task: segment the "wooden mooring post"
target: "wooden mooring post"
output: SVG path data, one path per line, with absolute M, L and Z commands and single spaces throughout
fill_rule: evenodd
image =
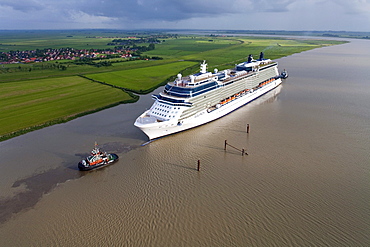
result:
M 224 149 L 226 152 L 226 147 L 229 146 L 241 152 L 241 153 L 243 157 L 245 153 L 247 155 L 249 154 L 245 151 L 244 147 L 243 149 L 239 149 L 233 146 L 226 142 L 228 141 L 226 139 L 224 145 Z
M 249 131 L 250 125 L 248 123 L 246 126 L 246 132 L 249 133 Z
M 197 171 L 200 171 L 200 160 L 198 160 L 197 167 Z

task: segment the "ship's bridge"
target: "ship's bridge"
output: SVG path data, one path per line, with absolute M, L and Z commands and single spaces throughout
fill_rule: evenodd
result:
M 171 97 L 169 97 L 165 95 L 163 95 L 163 93 L 158 94 L 160 95 L 152 95 L 152 98 L 159 101 L 160 102 L 167 104 L 173 105 L 176 106 L 188 106 L 188 107 L 192 105 L 192 103 L 188 102 L 181 98 Z

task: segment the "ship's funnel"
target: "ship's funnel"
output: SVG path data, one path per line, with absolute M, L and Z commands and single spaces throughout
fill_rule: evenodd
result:
M 259 58 L 260 61 L 264 60 L 264 54 L 265 53 L 261 52 Z
M 248 62 L 247 60 L 248 63 L 252 62 L 253 58 L 251 54 L 248 56 Z

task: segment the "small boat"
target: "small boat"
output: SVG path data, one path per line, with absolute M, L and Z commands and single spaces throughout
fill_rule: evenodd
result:
M 284 79 L 288 78 L 288 74 L 286 70 L 284 68 L 284 71 L 280 74 L 282 75 L 280 75 L 282 79 Z
M 78 163 L 78 166 L 79 170 L 84 171 L 91 170 L 105 165 L 110 164 L 117 161 L 119 158 L 117 154 L 104 152 L 99 149 L 97 144 L 96 142 L 94 148 L 91 152 L 91 155 L 82 160 Z

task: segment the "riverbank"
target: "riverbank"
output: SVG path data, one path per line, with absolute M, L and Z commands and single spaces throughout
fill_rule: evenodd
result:
M 317 49 L 278 59 L 279 67 L 289 70 L 290 76 L 281 86 L 257 100 L 218 120 L 200 127 L 160 139 L 143 146 L 148 137 L 132 125 L 138 115 L 152 104 L 151 95 L 144 95 L 134 104 L 120 105 L 61 124 L 48 127 L 0 143 L 1 169 L 0 182 L 1 204 L 16 208 L 10 202 L 34 201 L 34 205 L 18 204 L 25 207 L 10 216 L 0 227 L 0 246 L 51 246 L 55 245 L 104 246 L 274 246 L 368 246 L 370 242 L 368 231 L 370 210 L 368 202 L 370 196 L 368 156 L 370 131 L 368 127 L 370 90 L 368 80 L 369 54 L 369 42 L 356 40 L 347 44 Z M 116 152 L 121 157 L 118 162 L 101 170 L 84 173 L 77 171 L 77 164 L 96 141 L 109 152 Z M 224 139 L 234 146 L 246 149 L 249 155 L 242 156 L 238 151 L 224 150 Z M 96 225 L 106 230 L 91 234 Z M 201 169 L 197 172 L 197 160 L 201 160 Z M 250 124 L 250 132 L 246 134 L 246 124 Z
M 20 135 L 52 125 L 66 122 L 81 116 L 124 103 L 137 102 L 137 94 L 147 94 L 172 79 L 179 73 L 186 75 L 196 72 L 200 61 L 206 59 L 211 69 L 215 68 L 222 69 L 231 67 L 236 63 L 244 61 L 249 54 L 258 55 L 260 51 L 265 51 L 267 58 L 275 59 L 308 50 L 324 46 L 338 44 L 343 42 L 316 40 L 297 40 L 280 38 L 242 37 L 212 37 L 196 35 L 175 36 L 177 38 L 171 37 L 156 45 L 156 49 L 146 52 L 149 57 L 163 57 L 163 60 L 151 60 L 129 61 L 124 58 L 120 62 L 98 68 L 86 65 L 79 65 L 61 60 L 53 62 L 39 63 L 2 65 L 1 71 L 0 96 L 2 100 L 0 104 L 0 142 Z M 0 44 L 13 44 L 17 46 L 26 47 L 27 39 L 7 39 L 7 37 L 0 37 Z M 72 38 L 82 44 L 82 40 L 86 39 L 92 42 L 101 42 L 91 44 L 92 49 L 94 44 L 102 46 L 102 40 L 109 40 L 109 38 L 101 39 L 81 37 Z M 32 44 L 37 43 L 40 48 L 44 44 L 49 45 L 47 36 L 43 41 L 37 41 L 32 33 Z M 58 46 L 69 45 L 70 37 L 58 40 Z M 61 65 L 66 66 L 65 70 L 56 69 Z M 52 36 L 48 38 L 54 40 L 56 38 Z

